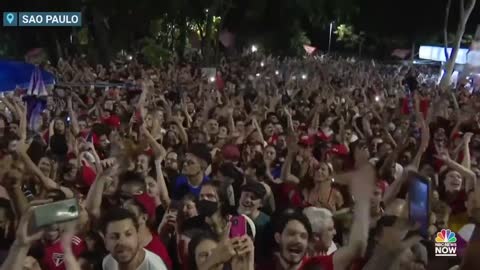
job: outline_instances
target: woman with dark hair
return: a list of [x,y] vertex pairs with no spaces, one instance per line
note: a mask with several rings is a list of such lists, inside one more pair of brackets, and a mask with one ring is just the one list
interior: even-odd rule
[[446,202],[450,206],[452,210],[448,227],[453,231],[457,231],[468,222],[468,217],[466,213],[466,207],[465,203],[468,197],[467,193],[473,189],[477,180],[476,174],[470,169],[459,164],[450,158],[449,154],[445,152],[436,157],[449,167],[439,175],[439,185],[438,190],[440,199]]
[[202,186],[197,204],[197,208],[199,216],[213,233],[219,236],[223,233],[229,220],[232,209],[228,202],[228,198],[227,194],[226,189],[220,182],[213,181],[209,182]]
[[51,151],[59,161],[64,160],[68,152],[68,145],[66,135],[67,137],[67,129],[65,121],[62,119],[56,119],[51,122],[49,132],[49,140],[48,144]]
[[[180,235],[179,239],[183,239],[178,244],[180,257],[182,262],[186,262],[186,260],[191,254],[186,253],[186,243],[190,241],[190,237],[187,235],[193,235],[189,232],[199,230],[209,233],[217,238],[222,238],[225,234],[228,235],[230,222],[234,212],[228,201],[225,187],[217,181],[213,181],[204,184],[200,190],[199,199],[196,205],[199,215],[184,221],[180,229]],[[254,228],[247,224],[247,235],[254,235]]]
[[[191,240],[188,245],[188,251],[189,257],[188,263],[189,267],[186,269],[195,270],[199,270],[201,265],[204,264],[208,257],[211,256],[213,250],[217,248],[219,243],[218,238],[213,234],[206,232],[204,233],[199,233],[195,236]],[[212,269],[223,269],[223,264],[221,264]]]

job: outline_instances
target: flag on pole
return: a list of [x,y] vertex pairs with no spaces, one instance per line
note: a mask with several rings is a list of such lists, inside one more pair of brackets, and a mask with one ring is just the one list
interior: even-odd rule
[[312,55],[316,50],[316,48],[312,46],[304,44],[303,46],[305,50],[308,55]]
[[37,130],[39,128],[38,123],[41,123],[41,115],[46,107],[46,97],[48,94],[41,72],[40,68],[37,66],[32,74],[30,84],[28,89],[27,94],[24,98],[24,102],[26,103],[27,111],[27,115],[28,125],[29,129],[33,130]]

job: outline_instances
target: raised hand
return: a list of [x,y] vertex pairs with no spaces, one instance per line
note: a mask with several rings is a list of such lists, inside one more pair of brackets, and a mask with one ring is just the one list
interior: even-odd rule
[[385,249],[389,250],[393,252],[400,252],[407,249],[411,247],[422,239],[420,235],[413,236],[406,238],[408,232],[416,229],[417,225],[413,225],[407,220],[402,217],[398,217],[396,221],[393,226],[389,227],[384,227],[384,232],[381,239],[379,241],[379,248]]
[[471,132],[467,132],[466,134],[465,132],[463,139],[464,137],[464,141],[467,143],[470,143],[471,140],[474,135],[475,134]]
[[64,224],[64,230],[61,236],[61,243],[64,251],[70,253],[72,253],[72,239],[75,235],[77,223],[77,221],[73,221]]
[[161,234],[169,233],[170,232],[175,231],[178,229],[177,226],[177,213],[179,212],[173,211],[168,211],[166,215],[165,214],[158,228],[158,233]]
[[44,231],[42,230],[38,231],[33,234],[29,234],[30,223],[33,215],[33,208],[29,208],[22,216],[19,223],[16,234],[16,243],[17,243],[22,246],[30,246],[35,242],[41,239],[44,233]]
[[236,255],[232,259],[231,263],[232,267],[232,270],[244,270],[253,269],[254,261],[254,246],[253,242],[249,236],[243,236],[238,239],[238,242],[235,247]]

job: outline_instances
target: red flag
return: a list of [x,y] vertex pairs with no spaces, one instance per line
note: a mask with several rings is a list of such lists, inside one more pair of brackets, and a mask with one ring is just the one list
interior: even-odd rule
[[410,50],[406,49],[396,49],[392,52],[391,56],[393,56],[397,57],[401,59],[405,59],[410,53]]
[[219,39],[223,46],[227,48],[228,48],[233,46],[235,42],[235,35],[230,32],[227,30],[222,30],[222,31],[219,36]]
[[306,45],[303,45],[304,48],[307,53],[307,54],[311,55],[312,54],[316,51],[316,48],[312,46],[308,45],[304,44]]

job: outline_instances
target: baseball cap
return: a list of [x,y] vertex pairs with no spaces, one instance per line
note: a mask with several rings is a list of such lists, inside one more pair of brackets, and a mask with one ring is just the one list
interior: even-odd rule
[[240,151],[237,145],[233,144],[226,144],[222,149],[222,156],[223,156],[225,160],[236,161],[238,161],[240,158]]
[[197,144],[192,144],[187,152],[197,157],[198,158],[203,160],[209,164],[213,163],[212,162],[212,158],[211,155],[210,150],[206,144],[196,143]]
[[154,219],[156,215],[156,210],[155,201],[153,197],[144,192],[145,193],[143,193],[139,195],[134,195],[133,197],[136,203],[137,203],[143,207],[145,211],[149,218],[150,219]]
[[299,141],[299,145],[306,147],[311,146],[314,144],[314,137],[306,135],[304,135],[300,137]]
[[256,195],[258,199],[262,199],[265,197],[266,193],[265,187],[264,187],[261,183],[252,181],[248,181],[245,185],[242,186],[241,191],[244,192],[250,192]]
[[328,152],[329,154],[333,154],[341,156],[346,156],[350,153],[349,152],[346,146],[342,144],[334,144],[336,145],[332,145]]

